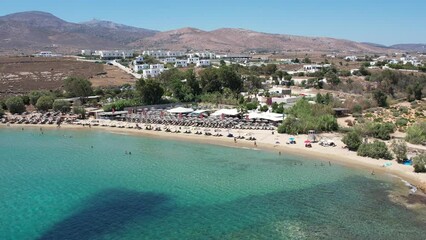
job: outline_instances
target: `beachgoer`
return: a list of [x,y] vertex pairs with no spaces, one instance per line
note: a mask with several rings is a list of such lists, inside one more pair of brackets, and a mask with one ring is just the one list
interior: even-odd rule
[[374,169],[373,171],[372,169],[371,175],[375,175]]
[[331,162],[329,160],[329,166],[331,166]]
[[129,150],[129,155],[131,155],[131,152]]
[[24,129],[25,128],[20,129],[23,131]]
[[234,143],[237,143],[236,137],[234,137]]
[[93,146],[90,147],[93,149]]
[[257,147],[257,144],[255,140],[254,142],[254,146]]
[[281,156],[281,151],[279,151],[279,155]]

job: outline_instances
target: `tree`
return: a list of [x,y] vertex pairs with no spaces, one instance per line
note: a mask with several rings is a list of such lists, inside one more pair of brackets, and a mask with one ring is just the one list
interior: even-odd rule
[[377,103],[379,107],[386,107],[388,106],[387,99],[387,95],[381,90],[378,89],[373,92],[373,97]]
[[410,143],[415,144],[422,144],[426,143],[426,122],[421,122],[413,124],[410,128],[409,126],[407,129],[406,136],[405,140]]
[[208,93],[218,92],[222,92],[222,84],[219,78],[217,69],[213,68],[207,68],[200,72],[200,81],[203,92]]
[[45,95],[49,95],[50,93],[46,91],[31,91],[28,95],[29,99],[29,103],[34,106],[35,106],[37,102],[40,97]]
[[407,145],[403,140],[399,140],[399,141],[394,140],[391,144],[391,148],[395,155],[397,161],[400,162],[400,163],[406,159],[407,159],[407,154],[406,156],[407,150]]
[[335,73],[332,71],[328,71],[324,76],[328,82],[332,84],[333,85],[338,85],[340,82],[340,80],[336,73]]
[[25,95],[21,96],[21,97],[25,105],[29,105],[30,103],[30,99],[28,95]]
[[353,151],[357,151],[359,147],[362,143],[362,139],[361,135],[357,132],[356,131],[353,131],[349,132],[343,137],[342,142],[345,143],[349,150]]
[[84,97],[82,98],[89,96],[93,94],[93,90],[91,86],[91,82],[86,79],[74,77],[69,77],[64,80],[64,88],[66,92],[69,97]]
[[426,154],[422,153],[423,154],[418,155],[413,158],[413,163],[415,173],[416,172],[426,172]]
[[67,101],[61,100],[57,100],[53,102],[53,110],[55,111],[59,111],[63,113],[65,113],[69,112],[71,108],[70,108],[71,106],[69,102]]
[[52,108],[54,100],[53,97],[49,96],[42,96],[37,100],[36,107],[39,111],[47,111]]
[[418,82],[414,84],[413,90],[414,98],[417,100],[421,100],[422,98],[422,94],[423,86],[420,86],[422,85]]
[[161,102],[162,97],[164,93],[164,89],[160,86],[159,82],[156,81],[152,79],[147,79],[146,81],[142,79],[140,79],[136,84],[137,91],[138,91],[141,97],[142,102],[149,105],[153,104],[157,104]]
[[264,68],[264,73],[268,75],[271,75],[277,71],[277,65],[275,64],[267,64]]
[[4,114],[4,111],[1,107],[0,109],[0,116],[1,118]]
[[376,140],[372,143],[362,143],[359,147],[357,151],[357,155],[366,157],[370,157],[376,159],[380,159],[380,158],[388,160],[392,160],[392,155],[389,151],[385,143],[377,140]]
[[218,74],[218,78],[222,84],[222,86],[231,89],[234,93],[238,93],[241,91],[243,84],[241,77],[238,75],[236,71],[227,66],[221,66],[219,69]]
[[285,75],[284,78],[285,80],[290,81],[292,79],[292,75]]
[[6,104],[7,108],[11,114],[16,114],[14,113],[20,114],[24,112],[26,110],[25,105],[21,97],[17,96],[13,96],[15,97],[11,97],[6,100]]

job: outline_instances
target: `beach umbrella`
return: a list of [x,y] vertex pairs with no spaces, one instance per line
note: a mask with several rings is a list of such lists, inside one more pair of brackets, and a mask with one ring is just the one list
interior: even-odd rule
[[310,144],[312,142],[309,140],[305,140],[304,143],[306,144]]
[[295,141],[295,138],[294,137],[290,137],[289,140],[291,141]]

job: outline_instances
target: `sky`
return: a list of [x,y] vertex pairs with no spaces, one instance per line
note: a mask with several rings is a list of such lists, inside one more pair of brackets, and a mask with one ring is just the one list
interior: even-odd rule
[[106,20],[132,26],[163,31],[187,27],[192,27],[204,30],[212,30],[220,28],[241,28],[270,33],[288,34],[306,36],[329,37],[389,45],[400,43],[426,43],[426,0],[155,0],[9,0],[0,0],[0,15],[5,15],[17,12],[28,11],[44,11],[70,22],[82,22],[94,19]]

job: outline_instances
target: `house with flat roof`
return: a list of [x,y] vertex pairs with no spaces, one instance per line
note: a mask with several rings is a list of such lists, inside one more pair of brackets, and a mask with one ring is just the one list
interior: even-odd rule
[[187,60],[181,60],[177,59],[174,65],[174,67],[187,67],[188,63],[187,64]]
[[202,60],[198,60],[196,63],[196,66],[199,67],[210,66],[211,64],[210,60],[206,59],[200,59]]

